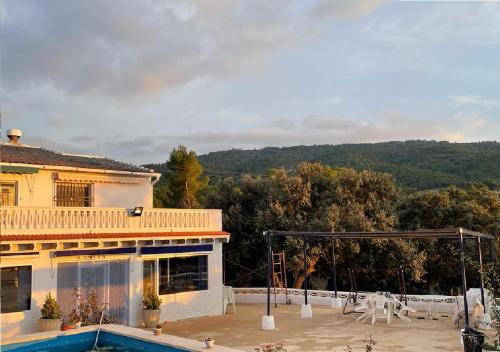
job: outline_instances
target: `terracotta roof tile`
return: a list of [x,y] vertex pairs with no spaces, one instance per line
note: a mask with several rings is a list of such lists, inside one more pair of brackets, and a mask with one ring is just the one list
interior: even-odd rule
[[141,166],[134,165],[110,159],[102,157],[89,156],[65,154],[39,147],[35,147],[22,145],[18,145],[0,144],[0,162],[39,165],[46,165],[72,167],[121,171],[138,172],[153,172]]
[[101,239],[111,239],[134,238],[148,238],[171,237],[226,237],[230,235],[228,232],[222,231],[205,231],[201,232],[163,232],[141,233],[93,233],[71,234],[50,234],[28,235],[18,235],[0,234],[0,241],[25,241],[68,240],[78,240]]

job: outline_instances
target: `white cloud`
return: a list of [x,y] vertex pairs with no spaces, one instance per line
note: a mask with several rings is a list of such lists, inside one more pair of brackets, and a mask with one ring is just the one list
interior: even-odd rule
[[470,95],[461,95],[459,96],[449,96],[448,98],[454,107],[470,106],[474,106],[486,108],[500,108],[500,100],[486,99],[480,96]]
[[219,0],[214,2],[192,1],[91,1],[79,0],[69,3],[65,0],[35,1],[7,1],[2,2],[3,23],[1,32],[3,81],[7,89],[20,89],[47,84],[72,94],[89,94],[128,98],[135,95],[153,95],[178,85],[201,78],[232,77],[242,71],[258,70],[273,50],[291,45],[306,38],[330,17],[340,18],[358,16],[368,13],[378,5],[378,1],[362,2],[355,1],[338,4],[322,1],[311,2],[307,7],[286,0],[260,1]]

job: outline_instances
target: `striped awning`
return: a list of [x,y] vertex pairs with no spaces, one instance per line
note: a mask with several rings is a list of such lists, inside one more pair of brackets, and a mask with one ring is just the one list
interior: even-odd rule
[[39,169],[34,167],[19,166],[13,165],[0,165],[0,172],[2,173],[23,174],[34,174],[39,172]]

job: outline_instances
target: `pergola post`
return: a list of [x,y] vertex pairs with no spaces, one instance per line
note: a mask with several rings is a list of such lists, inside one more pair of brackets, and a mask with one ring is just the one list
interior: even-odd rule
[[272,260],[271,262],[272,254],[272,244],[271,242],[272,238],[272,234],[266,230],[263,234],[267,237],[267,296],[266,315],[262,317],[261,326],[262,330],[274,330],[275,328],[274,316],[271,315],[271,291],[272,269]]
[[304,235],[303,244],[304,266],[304,303],[301,308],[301,317],[304,318],[311,318],[312,316],[312,308],[310,304],[308,304],[307,277],[307,250],[308,244],[305,236]]
[[469,327],[468,304],[467,299],[466,278],[465,263],[464,240],[462,230],[463,229],[459,229],[459,242],[460,256],[461,276],[464,305],[464,318],[465,324],[464,329],[466,333],[469,332]]
[[331,301],[331,308],[341,308],[342,304],[341,305],[341,300],[338,296],[337,280],[336,273],[336,268],[335,247],[335,240],[336,239],[332,238],[332,269],[331,267],[332,274],[333,288],[334,292],[334,296]]
[[493,295],[495,295],[497,287],[496,267],[496,262],[494,254],[494,240],[490,238],[489,245],[490,258],[493,268],[491,276],[492,276],[491,279],[492,285]]
[[480,283],[481,301],[482,306],[483,304],[483,309],[486,314],[485,300],[484,289],[483,266],[482,255],[481,244],[481,240],[479,236],[478,235],[477,240],[478,247],[479,263]]

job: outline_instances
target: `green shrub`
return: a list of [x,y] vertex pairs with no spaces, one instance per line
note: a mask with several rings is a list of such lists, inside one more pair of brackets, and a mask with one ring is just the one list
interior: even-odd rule
[[44,319],[60,319],[61,315],[59,306],[56,301],[51,295],[50,292],[46,297],[45,303],[43,305],[41,309],[41,318]]
[[143,308],[146,310],[156,310],[160,309],[160,306],[162,302],[159,298],[157,294],[152,291],[148,291],[144,294],[143,299]]

